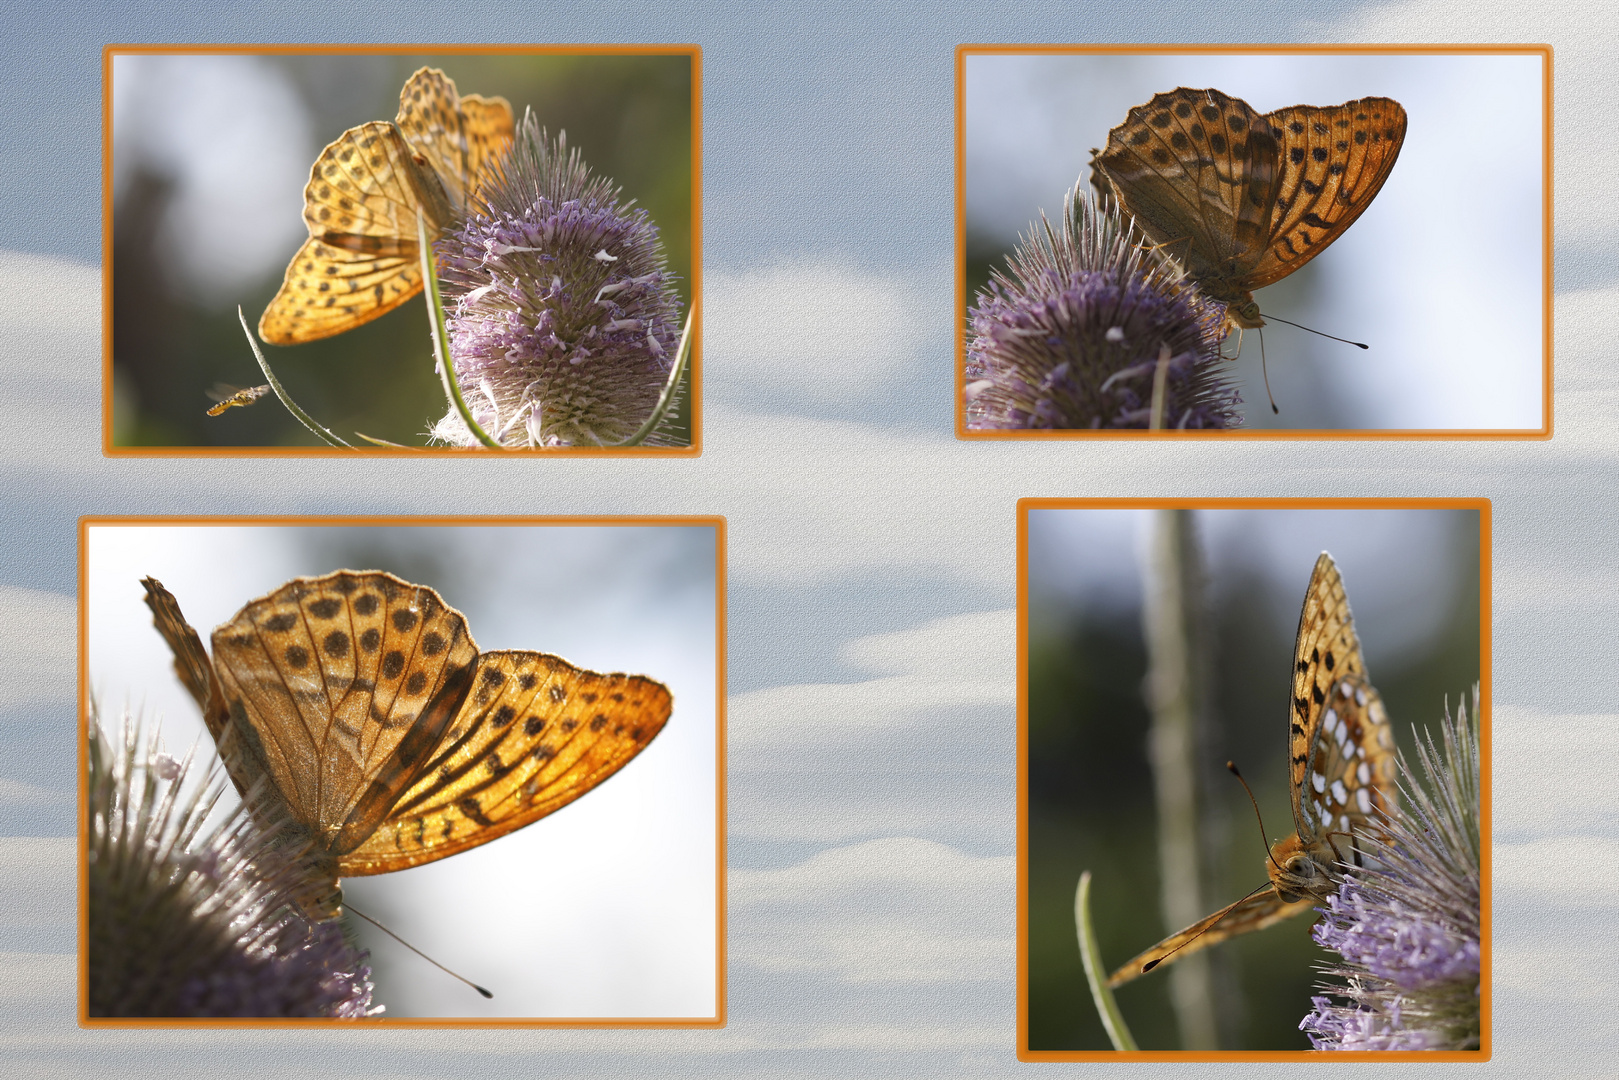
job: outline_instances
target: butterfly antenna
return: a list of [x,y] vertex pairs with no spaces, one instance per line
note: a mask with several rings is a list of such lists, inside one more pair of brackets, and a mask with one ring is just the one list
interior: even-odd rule
[[1279,409],[1274,400],[1274,396],[1268,384],[1268,370],[1264,342],[1263,331],[1261,327],[1259,334],[1261,344],[1262,362],[1262,376],[1269,400],[1273,410],[1273,415],[1279,414]]
[[1262,816],[1257,805],[1257,801],[1248,785],[1233,762],[1228,760],[1225,767],[1240,781],[1254,808],[1261,832],[1262,845],[1266,852],[1266,857],[1280,873],[1282,869],[1270,853],[1270,848],[1263,825]]
[[1233,904],[1215,920],[1201,930],[1197,934],[1178,945],[1167,953],[1144,964],[1141,969],[1141,974],[1146,974],[1216,926],[1225,917],[1244,901],[1271,886],[1269,881],[1252,890]]
[[1369,349],[1369,345],[1322,332],[1266,313],[1265,318],[1270,321],[1280,322],[1327,338],[1358,347],[1364,350]]
[[455,972],[432,958],[406,941],[379,921],[361,912],[351,903],[345,903],[344,908],[375,926],[416,954],[446,973],[469,986],[487,999],[492,999],[492,992]]

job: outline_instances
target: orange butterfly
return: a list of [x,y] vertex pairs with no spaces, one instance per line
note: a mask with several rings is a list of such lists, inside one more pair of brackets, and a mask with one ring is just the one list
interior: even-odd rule
[[372,122],[350,129],[325,148],[313,166],[305,193],[304,217],[310,236],[287,268],[283,285],[261,317],[258,334],[268,344],[297,344],[332,336],[373,320],[412,298],[422,289],[416,212],[424,214],[432,237],[461,218],[491,169],[514,139],[512,111],[504,97],[458,96],[454,82],[438,69],[421,68],[403,86],[396,120]]
[[321,577],[297,578],[248,605],[212,633],[212,661],[172,595],[155,579],[143,579],[155,625],[174,653],[177,674],[199,706],[238,792],[265,784],[280,797],[295,841],[309,843],[317,871],[303,906],[316,917],[341,911],[338,877],[387,873],[444,858],[488,842],[552,813],[600,784],[631,760],[663,729],[673,707],[669,690],[646,677],[584,671],[555,656],[525,651],[479,652],[460,614],[433,590],[380,571],[338,571]]
[[1130,110],[1124,123],[1112,129],[1104,151],[1093,151],[1092,184],[1111,194],[1153,242],[1170,250],[1209,296],[1228,305],[1228,327],[1256,328],[1265,324],[1251,292],[1297,270],[1342,235],[1367,207],[1386,181],[1401,148],[1408,124],[1404,108],[1389,98],[1367,97],[1335,107],[1294,106],[1261,115],[1248,104],[1219,91],[1178,88]]
[[1263,890],[1228,906],[1155,945],[1116,970],[1107,981],[1116,988],[1152,968],[1246,932],[1259,930],[1312,909],[1339,888],[1339,865],[1345,855],[1360,863],[1358,844],[1378,835],[1378,819],[1394,810],[1396,800],[1394,735],[1379,696],[1368,680],[1342,581],[1330,554],[1323,552],[1317,560],[1306,594],[1297,634],[1289,722],[1289,776],[1296,833],[1273,844],[1266,866],[1271,881]]

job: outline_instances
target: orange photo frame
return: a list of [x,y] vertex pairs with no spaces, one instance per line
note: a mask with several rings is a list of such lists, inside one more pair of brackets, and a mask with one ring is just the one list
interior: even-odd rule
[[[1491,756],[1491,505],[1486,499],[1125,499],[1026,498],[1018,501],[1017,604],[1017,1054],[1021,1061],[1485,1061],[1491,1055]],[[1439,720],[1461,700],[1477,726],[1479,753],[1479,1049],[1462,1051],[1356,1051],[1332,1056],[1309,1050],[1112,1050],[1081,964],[1076,934],[1076,886],[1082,871],[1091,872],[1090,905],[1104,976],[1174,930],[1159,908],[1158,811],[1147,736],[1146,657],[1137,605],[1146,587],[1136,567],[1148,559],[1148,514],[1188,509],[1202,558],[1190,570],[1205,582],[1204,632],[1191,648],[1209,688],[1194,738],[1202,889],[1199,914],[1211,913],[1267,879],[1248,799],[1219,763],[1233,756],[1257,794],[1267,841],[1290,832],[1284,738],[1294,625],[1312,564],[1323,547],[1338,560],[1373,682],[1382,694],[1402,751],[1411,759],[1414,725],[1439,741]],[[1337,958],[1307,941],[1308,916],[1223,941],[1201,954],[1226,957],[1209,975],[1220,992],[1193,1008],[1260,1044],[1293,1040],[1325,977],[1310,969]],[[1118,1007],[1141,1045],[1175,1043],[1183,1032],[1170,1005],[1168,963],[1118,988]]]
[[[690,324],[691,352],[673,416],[686,445],[539,447],[546,455],[700,457],[701,431],[701,49],[694,45],[119,45],[103,50],[103,452],[107,457],[411,455],[481,453],[487,448],[418,445],[449,408],[420,294],[379,318],[331,338],[286,348],[255,342],[295,402],[349,446],[326,446],[267,392],[218,416],[206,415],[212,403],[266,382],[237,318],[254,327],[307,233],[302,220],[303,190],[319,149],[356,124],[393,119],[401,86],[417,67],[440,67],[465,95],[505,96],[520,127],[528,108],[553,138],[561,131],[589,167],[621,188],[620,201],[655,224],[680,302],[679,322]],[[116,77],[119,66],[138,65],[143,77]]]
[[[967,44],[955,51],[956,306],[955,423],[959,439],[1548,439],[1553,432],[1552,159],[1552,49],[1545,45],[1089,45]],[[1400,157],[1375,202],[1323,257],[1255,294],[1265,315],[1371,344],[1369,353],[1280,325],[1268,330],[1270,364],[1258,334],[1230,335],[1222,349],[1236,358],[1216,366],[1243,397],[1244,427],[1180,431],[1169,416],[1160,430],[1009,427],[970,419],[967,387],[986,376],[969,374],[970,314],[987,283],[1031,233],[1061,228],[1065,190],[1090,190],[1090,149],[1101,148],[1131,108],[1177,87],[1216,88],[1262,112],[1303,104],[1329,106],[1364,96],[1402,96],[1411,120]],[[1410,248],[1442,207],[1465,217],[1449,183],[1457,171],[1500,179],[1502,188],[1478,187],[1480,219],[1509,215],[1511,226],[1458,243],[1452,236]],[[1475,85],[1514,104],[1509,147],[1498,128],[1458,149],[1450,96]],[[1024,383],[1052,373],[1063,355],[1018,371]]]
[[[726,1024],[725,518],[700,516],[410,517],[84,517],[79,522],[79,1022],[82,1027],[316,1027],[357,1023],[397,1027],[714,1028]],[[191,785],[205,773],[215,750],[141,599],[140,576],[158,577],[203,638],[233,610],[291,578],[343,570],[387,569],[410,582],[433,586],[462,613],[481,652],[516,647],[555,654],[588,670],[646,675],[667,685],[675,700],[668,724],[615,775],[551,815],[457,855],[393,873],[344,879],[344,895],[428,954],[495,993],[489,1003],[360,922],[376,988],[372,1001],[418,1014],[357,1020],[91,1017],[88,1011],[87,754],[92,702],[113,742],[126,711],[149,733],[161,729],[167,753],[178,759],[195,748]],[[497,560],[512,566],[497,583],[475,564]],[[603,933],[602,920],[616,921],[620,934]]]

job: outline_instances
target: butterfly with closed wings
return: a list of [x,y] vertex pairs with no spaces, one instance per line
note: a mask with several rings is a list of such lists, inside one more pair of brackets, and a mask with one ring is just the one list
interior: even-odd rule
[[176,672],[200,709],[237,791],[268,787],[287,813],[289,841],[309,847],[315,868],[310,890],[299,902],[315,918],[340,913],[339,877],[382,874],[430,862],[479,846],[544,817],[593,789],[629,762],[662,730],[673,708],[668,688],[643,676],[595,674],[550,655],[525,651],[479,652],[461,615],[433,590],[380,571],[341,572],[295,579],[247,605],[212,633],[212,660],[173,597],[155,578],[143,581],[157,628],[174,653]]
[[1379,695],[1369,682],[1341,577],[1329,553],[1318,557],[1307,589],[1296,638],[1289,713],[1289,784],[1296,833],[1272,844],[1267,861],[1269,885],[1154,945],[1113,972],[1107,983],[1115,988],[1154,968],[1243,933],[1260,930],[1312,909],[1337,889],[1344,861],[1358,865],[1379,834],[1379,822],[1397,805],[1393,732]]
[[437,69],[424,67],[411,76],[401,91],[399,111],[394,121],[377,121],[351,128],[325,148],[314,164],[304,194],[304,218],[310,237],[288,265],[283,284],[260,319],[259,336],[272,345],[298,344],[332,336],[378,318],[415,296],[422,288],[416,214],[425,216],[430,236],[436,236],[460,219],[513,141],[513,115],[504,97],[459,96],[454,81]]
[[1295,272],[1337,240],[1369,206],[1391,172],[1406,135],[1407,115],[1398,101],[1370,96],[1333,107],[1294,106],[1263,114],[1219,90],[1177,88],[1129,110],[1125,122],[1110,130],[1105,150],[1093,151],[1092,184],[1105,196],[1114,198],[1148,238],[1174,256],[1210,297],[1227,305],[1227,330],[1265,325],[1251,292]]

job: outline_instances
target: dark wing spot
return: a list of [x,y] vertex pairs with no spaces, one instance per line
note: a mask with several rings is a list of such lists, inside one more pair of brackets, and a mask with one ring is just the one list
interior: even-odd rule
[[374,593],[367,593],[354,600],[352,605],[356,613],[366,617],[376,613],[380,603],[380,598]]
[[284,657],[288,665],[294,669],[302,669],[310,663],[310,654],[302,645],[290,645],[285,651]]
[[561,728],[565,733],[572,732],[578,725],[577,719],[569,718],[562,721]]
[[406,693],[413,696],[420,694],[425,690],[427,681],[426,673],[420,670],[416,670],[411,674],[406,683]]
[[589,723],[589,729],[593,732],[599,732],[605,727],[608,722],[608,718],[603,714],[596,714]]
[[405,664],[405,658],[402,652],[398,650],[392,650],[384,656],[381,668],[383,676],[388,679],[395,679],[403,672]]
[[1359,130],[1354,133],[1354,140],[1357,145],[1364,145],[1367,140],[1366,132],[1363,130]]
[[1227,142],[1224,136],[1218,133],[1213,133],[1209,139],[1210,148],[1217,153],[1225,153],[1227,146]]
[[593,692],[587,692],[581,695],[581,699],[588,704],[592,704],[596,702],[598,698],[597,694]]
[[344,631],[332,631],[323,639],[322,648],[326,655],[333,658],[337,658],[347,655],[350,650],[350,639]]
[[374,626],[362,632],[360,639],[361,648],[366,652],[374,652],[380,647],[380,633]]
[[1216,107],[1210,104],[1206,104],[1201,107],[1200,113],[1203,119],[1212,124],[1220,119],[1220,110]]
[[525,721],[523,730],[526,735],[531,736],[537,735],[544,729],[545,723],[543,719],[536,715],[531,715]]
[[537,681],[536,676],[530,672],[523,672],[518,678],[518,683],[522,690],[527,691],[532,690]]
[[1189,146],[1189,141],[1184,133],[1177,131],[1171,136],[1170,141],[1172,147],[1178,151],[1185,151]]
[[1327,150],[1323,147],[1316,147],[1311,150],[1311,156],[1313,160],[1319,163],[1327,160],[1328,154]]
[[1149,123],[1153,126],[1159,128],[1167,127],[1172,122],[1168,112],[1160,112],[1155,114],[1149,119]]
[[1322,189],[1320,185],[1306,179],[1301,182],[1301,186],[1304,191],[1311,195],[1319,194]]
[[1161,147],[1154,147],[1151,152],[1151,156],[1154,163],[1161,166],[1169,164],[1171,158],[1168,152]]
[[1150,133],[1145,129],[1138,129],[1132,135],[1129,141],[1131,145],[1139,147],[1147,143],[1152,137]]
[[334,618],[342,608],[342,601],[335,598],[325,597],[312,602],[309,606],[309,610],[316,618],[324,620]]
[[497,728],[503,728],[510,724],[515,717],[515,709],[510,705],[502,705],[496,712],[492,719],[493,726]]
[[[1329,648],[1324,657],[1324,662],[1327,669],[1330,672],[1334,670],[1336,661],[1334,655]],[[1310,219],[1317,216],[1313,214],[1309,214],[1303,219],[1306,223],[1316,227],[1326,227],[1325,223],[1318,218],[1314,222]]]
[[414,628],[418,619],[417,614],[409,609],[402,608],[394,611],[391,616],[392,624],[398,632],[406,632]]
[[446,648],[446,641],[437,631],[429,631],[422,640],[422,652],[428,656],[436,656]]
[[1318,685],[1312,687],[1311,692],[1312,698],[1315,704],[1319,705],[1323,703],[1325,699],[1323,692]]
[[274,632],[285,632],[292,629],[299,622],[296,614],[288,612],[282,612],[269,617],[261,624],[265,629]]

